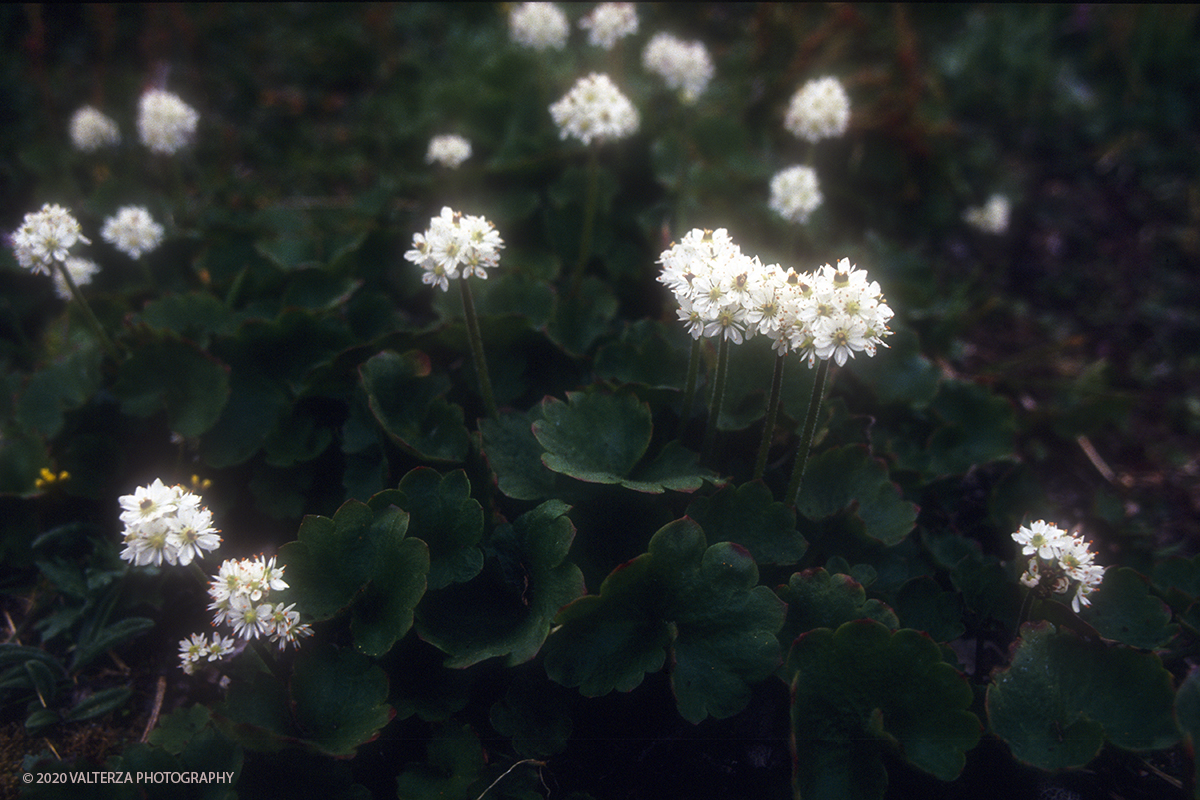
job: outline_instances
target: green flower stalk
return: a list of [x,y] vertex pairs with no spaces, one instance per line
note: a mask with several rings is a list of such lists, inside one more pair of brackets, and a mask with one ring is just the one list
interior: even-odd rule
[[550,106],[550,113],[559,130],[561,139],[576,138],[588,148],[589,158],[583,227],[580,242],[580,252],[572,274],[570,293],[573,297],[580,286],[586,261],[590,254],[597,200],[599,166],[597,148],[601,142],[629,137],[640,126],[640,115],[631,102],[605,74],[593,73],[578,80],[569,92]]
[[822,403],[824,390],[829,364],[828,360],[822,360],[817,370],[805,422],[785,497],[790,505],[796,504],[815,432],[816,421]]
[[763,477],[774,431],[781,394],[782,380],[785,363],[785,356],[781,354],[777,356],[772,379],[772,384],[768,401],[766,416],[755,467],[754,478],[759,479]]
[[425,232],[414,234],[412,249],[405,253],[405,259],[418,265],[424,270],[421,281],[448,291],[450,280],[461,279],[461,295],[473,360],[487,414],[495,419],[498,415],[482,347],[482,341],[472,295],[466,279],[473,275],[482,279],[487,279],[486,269],[497,267],[503,242],[491,222],[480,216],[467,216],[444,206],[439,216],[432,218],[430,226]]
[[86,323],[107,353],[115,360],[120,360],[119,352],[106,333],[79,290],[75,277],[89,281],[96,266],[90,262],[70,256],[70,250],[78,243],[90,244],[90,240],[83,236],[80,224],[66,208],[46,203],[40,211],[26,214],[22,225],[11,236],[14,254],[20,265],[34,273],[53,275],[61,282],[60,294],[74,298],[82,313]]

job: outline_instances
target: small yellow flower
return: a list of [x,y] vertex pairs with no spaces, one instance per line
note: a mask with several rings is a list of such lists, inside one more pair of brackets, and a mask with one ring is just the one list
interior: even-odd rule
[[212,485],[212,480],[207,478],[201,479],[198,475],[194,474],[191,477],[191,488],[194,493],[200,493],[208,490]]
[[69,479],[70,475],[68,471],[63,470],[56,474],[44,466],[40,471],[40,477],[35,480],[35,488],[40,490],[51,486],[56,483],[60,483]]

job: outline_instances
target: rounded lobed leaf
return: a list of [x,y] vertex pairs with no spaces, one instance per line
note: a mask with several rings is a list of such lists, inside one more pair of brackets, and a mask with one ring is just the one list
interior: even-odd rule
[[797,529],[795,512],[783,503],[775,501],[769,488],[759,480],[738,487],[727,486],[713,496],[697,498],[688,505],[687,514],[698,522],[710,540],[735,542],[746,548],[758,564],[794,564],[804,555],[809,545]]
[[982,726],[969,709],[974,694],[966,680],[942,660],[940,649],[928,636],[908,628],[893,632],[872,619],[845,623],[835,631],[822,627],[799,637],[792,646],[785,670],[792,675],[792,739],[796,760],[797,789],[802,796],[814,796],[854,798],[881,797],[887,779],[877,749],[866,746],[869,738],[897,746],[906,761],[944,781],[956,779],[965,764],[965,752],[977,744]]
[[888,545],[901,542],[915,526],[917,507],[901,498],[898,487],[890,481],[884,462],[871,457],[864,446],[852,445],[832,448],[809,460],[796,506],[800,514],[812,520],[825,519],[856,503],[855,515],[863,522],[867,535]]
[[532,428],[534,435],[545,450],[542,461],[550,470],[590,483],[615,484],[626,478],[649,447],[652,429],[650,408],[631,394],[610,395],[597,392],[567,392],[567,403],[548,397],[541,404],[542,418],[534,422]]
[[1170,747],[1180,738],[1171,712],[1174,698],[1169,671],[1165,670],[1157,656],[1123,647],[1108,647],[1099,641],[1086,641],[1068,630],[1056,630],[1052,624],[1044,622],[1023,624],[1009,667],[995,672],[987,691],[987,710],[991,729],[1008,744],[1017,759],[1046,770],[1083,766],[1097,754],[1104,741],[1132,750],[1149,750]]

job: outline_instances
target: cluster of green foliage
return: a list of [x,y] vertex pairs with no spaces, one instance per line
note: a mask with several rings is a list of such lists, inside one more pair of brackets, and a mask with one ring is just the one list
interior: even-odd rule
[[[1197,781],[1185,761],[1200,730],[1200,682],[1186,661],[1200,643],[1200,558],[1163,532],[1179,521],[1167,494],[1133,494],[1090,464],[1078,442],[1113,453],[1164,396],[1153,460],[1179,466],[1200,426],[1194,273],[1198,195],[1195,96],[1200,80],[1195,10],[741,6],[640,8],[641,32],[609,52],[585,46],[577,29],[564,51],[531,52],[509,42],[503,8],[442,5],[170,8],[0,11],[5,48],[25,55],[3,66],[6,231],[44,202],[61,202],[80,218],[102,271],[83,293],[119,352],[106,355],[76,306],[11,261],[0,273],[0,573],[10,625],[0,649],[2,720],[30,737],[24,772],[102,768],[41,746],[86,720],[128,727],[103,770],[235,772],[235,785],[190,787],[197,798],[277,795],[538,798],[551,778],[577,798],[606,796],[591,751],[638,739],[638,757],[604,767],[650,787],[646,737],[679,738],[677,722],[729,741],[751,727],[767,753],[755,778],[780,797],[870,799],[916,785],[928,796],[1002,763],[1033,787],[1086,764],[1151,766],[1145,796],[1185,796]],[[752,478],[776,356],[760,338],[733,348],[714,457],[699,458],[706,409],[682,407],[692,345],[656,277],[658,253],[693,226],[729,229],[745,251],[806,271],[847,256],[880,282],[896,315],[890,348],[834,371],[799,498],[783,497],[814,382],[810,369],[789,364],[766,474]],[[277,552],[293,601],[317,634],[277,660],[246,653],[189,677],[178,668],[177,641],[207,624],[204,590],[178,567],[131,568],[119,559],[118,497],[154,480],[197,482],[225,537],[219,558]],[[472,286],[498,414],[487,416],[458,299],[425,286],[402,252],[443,205],[491,219],[507,244],[498,268]],[[855,109],[850,132],[815,149],[825,202],[803,228],[778,220],[766,206],[770,175],[804,155],[780,123],[788,97],[808,77],[841,76]],[[1109,569],[1089,609],[1024,594],[1016,527],[1039,517],[1087,530]],[[608,71],[643,114],[638,135],[588,152],[560,139],[546,108],[587,71]],[[167,83],[202,113],[195,145],[174,157],[153,157],[136,143],[131,111],[152,59],[171,59]],[[706,41],[717,77],[689,107],[640,67],[640,47],[658,29]],[[99,240],[99,221],[126,203],[142,203],[169,226],[164,246],[135,263]],[[119,120],[126,142],[111,151],[72,153],[64,120],[88,97]],[[1015,200],[1009,236],[971,232],[960,215],[998,190]],[[450,130],[470,138],[475,154],[455,172],[424,163],[429,136]],[[160,674],[166,687],[156,727],[139,743]],[[621,728],[626,693],[646,703],[635,729]],[[66,797],[64,785],[32,784],[24,797]],[[87,796],[135,797],[128,786],[89,787]],[[146,796],[180,797],[181,786],[145,785]],[[676,787],[695,766],[674,761]],[[582,243],[586,277],[571,281]]]

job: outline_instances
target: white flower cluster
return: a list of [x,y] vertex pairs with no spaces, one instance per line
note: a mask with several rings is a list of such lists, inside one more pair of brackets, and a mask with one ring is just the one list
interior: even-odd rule
[[784,219],[792,222],[805,223],[810,215],[821,203],[823,198],[820,192],[815,170],[808,166],[798,165],[781,170],[771,179],[769,207]]
[[580,28],[588,31],[588,43],[610,51],[619,39],[637,33],[639,21],[635,5],[629,2],[605,2],[597,5],[590,14],[582,18],[579,22]]
[[151,151],[168,155],[174,153],[190,141],[195,131],[199,118],[199,114],[176,95],[162,90],[152,89],[143,94],[140,101],[137,124],[141,140]]
[[481,216],[466,216],[445,206],[439,216],[432,218],[429,228],[423,233],[414,233],[412,249],[405,253],[405,259],[418,265],[426,271],[421,280],[427,284],[438,286],[444,291],[448,291],[448,281],[461,276],[465,279],[473,274],[483,279],[487,278],[486,269],[497,267],[503,242],[491,222]]
[[519,44],[539,51],[552,48],[560,50],[565,46],[569,32],[569,23],[564,13],[554,3],[540,2],[525,2],[514,7],[509,16],[511,38]]
[[640,122],[639,113],[628,98],[621,92],[606,74],[593,73],[578,80],[569,92],[550,107],[550,112],[560,131],[560,138],[575,137],[588,146],[594,139],[601,141],[623,138],[632,134],[638,129]]
[[[99,270],[99,266],[93,261],[81,257],[69,256],[62,265],[77,287],[91,283],[94,276]],[[69,286],[59,271],[55,271],[53,275],[56,293],[61,299],[69,301],[71,297]]]
[[101,232],[103,239],[134,259],[138,259],[144,253],[152,251],[161,243],[164,232],[163,226],[155,222],[147,209],[139,206],[127,206],[119,209],[116,215],[106,219]]
[[1004,195],[996,194],[990,197],[985,205],[981,207],[973,207],[964,212],[963,219],[969,224],[983,232],[994,234],[1001,234],[1006,231],[1009,223],[1010,207],[1008,199]]
[[1057,594],[1065,594],[1070,591],[1072,580],[1077,584],[1072,601],[1072,609],[1078,613],[1082,606],[1091,605],[1090,596],[1103,581],[1104,567],[1093,563],[1094,555],[1083,537],[1060,529],[1054,524],[1038,520],[1012,534],[1013,539],[1023,546],[1022,553],[1030,556],[1025,573],[1021,577],[1021,583],[1030,588],[1040,587],[1044,590]]
[[210,641],[205,638],[203,634],[199,633],[192,634],[190,638],[181,640],[179,644],[180,651],[179,655],[183,671],[187,674],[193,674],[197,665],[201,660],[216,661],[233,652],[235,646],[233,638],[214,632]]
[[643,52],[642,62],[645,69],[663,78],[669,88],[679,90],[684,103],[693,103],[704,91],[714,74],[714,66],[707,48],[699,41],[687,43],[667,33],[658,33],[649,42]]
[[784,121],[785,128],[795,136],[813,142],[842,135],[848,127],[850,112],[849,99],[841,83],[835,77],[826,77],[809,81],[795,93],[791,99]]
[[212,513],[201,504],[201,498],[177,485],[168,487],[157,478],[151,485],[135,489],[134,494],[119,497],[122,510],[120,518],[125,525],[121,558],[139,566],[159,565],[163,563],[187,565],[203,556],[203,551],[215,551],[220,545],[221,539],[212,524]]
[[81,107],[73,116],[69,124],[69,133],[73,144],[78,150],[89,152],[108,146],[119,144],[121,139],[119,129],[116,122],[91,106]]
[[179,642],[181,666],[190,675],[201,660],[216,661],[234,650],[236,636],[246,641],[263,636],[278,644],[280,651],[313,633],[310,625],[300,623],[300,616],[292,604],[261,602],[270,592],[286,589],[288,585],[283,579],[283,567],[277,567],[275,558],[266,559],[261,555],[254,559],[229,559],[222,563],[217,575],[210,580],[208,592],[212,601],[208,607],[214,614],[213,626],[227,624],[233,628],[233,638],[213,632],[211,642],[199,633]]
[[709,231],[695,229],[661,255],[662,271],[658,279],[673,291],[680,305],[678,315],[694,338],[722,336],[738,343],[760,333],[773,338],[777,352],[797,351],[812,367],[817,359],[834,360],[840,367],[858,351],[872,356],[891,332],[886,325],[893,313],[884,301],[879,285],[842,258],[837,268],[827,265],[812,273],[798,273],[743,255],[724,229]]
[[471,156],[472,150],[470,141],[461,136],[452,134],[435,136],[430,141],[425,159],[430,164],[436,162],[450,168],[455,169]]
[[15,256],[21,266],[35,273],[50,274],[52,262],[66,263],[68,252],[77,242],[91,243],[82,234],[81,226],[68,210],[54,204],[45,204],[40,211],[26,214],[22,225],[12,235]]

